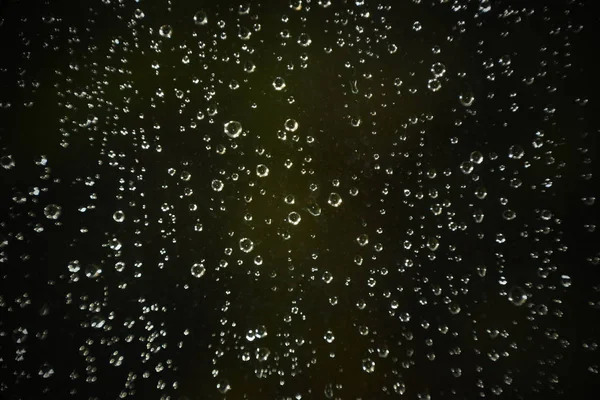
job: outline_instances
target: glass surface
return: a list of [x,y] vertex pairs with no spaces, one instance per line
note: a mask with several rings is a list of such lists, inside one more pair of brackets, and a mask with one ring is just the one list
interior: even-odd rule
[[410,0],[161,1],[139,0],[46,1],[0,0],[0,339],[0,398],[7,399],[479,399],[597,398],[600,379],[600,242],[598,234],[598,112],[597,45],[599,20],[592,1]]

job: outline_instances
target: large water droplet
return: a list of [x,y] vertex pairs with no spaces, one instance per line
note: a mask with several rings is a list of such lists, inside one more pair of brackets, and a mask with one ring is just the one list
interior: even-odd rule
[[224,130],[225,134],[231,138],[235,138],[239,137],[242,131],[242,126],[240,122],[236,121],[229,121],[224,124]]

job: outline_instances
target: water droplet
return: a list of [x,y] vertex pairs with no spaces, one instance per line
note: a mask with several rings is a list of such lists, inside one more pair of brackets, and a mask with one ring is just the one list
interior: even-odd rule
[[324,338],[328,343],[332,343],[335,339],[335,337],[332,331],[329,330],[325,333]]
[[121,249],[122,247],[122,245],[120,241],[116,238],[112,238],[109,242],[109,248],[112,250],[117,251]]
[[358,117],[352,117],[350,120],[351,126],[355,127],[359,127],[360,126],[362,122],[360,118]]
[[474,102],[475,99],[472,93],[468,92],[464,92],[459,95],[459,100],[462,105],[466,107],[470,107]]
[[481,200],[485,199],[487,196],[487,190],[484,188],[486,187],[477,187],[474,193],[477,198]]
[[242,126],[240,122],[236,121],[230,121],[224,124],[224,130],[225,134],[231,138],[235,138],[239,137],[242,131]]
[[298,44],[299,44],[303,47],[308,47],[312,42],[312,41],[309,35],[305,33],[301,33],[298,38]]
[[44,209],[44,214],[48,219],[57,220],[60,216],[62,212],[62,208],[59,206],[55,204],[48,204]]
[[337,193],[333,192],[329,195],[328,202],[329,204],[334,207],[339,207],[342,203],[342,199],[340,195]]
[[119,210],[117,210],[113,215],[113,220],[119,223],[123,222],[125,218],[125,214],[123,211]]
[[211,186],[214,191],[219,192],[223,190],[224,185],[222,181],[217,179],[215,179],[211,182]]
[[0,165],[5,169],[9,170],[15,167],[15,162],[12,156],[13,155],[5,155],[7,156],[2,156],[0,159]]
[[260,325],[255,331],[255,334],[257,339],[261,339],[267,336],[268,334],[267,329],[264,325]]
[[194,263],[191,268],[191,272],[192,276],[196,278],[200,278],[204,275],[206,270],[204,266],[205,265],[203,265],[199,263]]
[[289,195],[285,196],[284,200],[286,204],[291,205],[295,204],[295,197],[292,195]]
[[240,250],[246,253],[248,253],[252,251],[254,247],[254,245],[253,241],[247,238],[242,238],[241,240],[240,238],[239,244]]
[[465,161],[460,164],[460,168],[463,173],[467,175],[471,173],[474,169],[474,165],[473,162],[469,161]]
[[262,164],[258,164],[256,168],[256,172],[257,176],[262,178],[265,177],[269,175],[269,169],[266,165]]
[[491,9],[491,0],[481,0],[479,5],[479,9],[482,13],[486,13],[490,11]]
[[315,201],[311,200],[308,203],[306,208],[309,213],[314,216],[320,216],[322,211],[321,208]]
[[275,89],[275,90],[279,91],[283,90],[286,86],[286,84],[285,80],[281,77],[276,77],[273,82],[272,84]]
[[503,218],[506,220],[512,220],[516,217],[516,213],[513,211],[509,209],[506,209],[502,214]]
[[461,307],[457,304],[455,303],[451,303],[448,307],[449,310],[451,314],[455,315],[461,312]]
[[290,8],[291,8],[296,11],[300,11],[302,8],[302,0],[290,0],[290,5],[289,3]]
[[367,359],[362,360],[362,368],[365,372],[369,373],[373,373],[375,370],[375,362],[372,360],[367,358]]
[[473,163],[477,164],[481,164],[484,158],[482,153],[478,151],[473,151],[470,155],[470,161]]
[[95,315],[91,318],[90,325],[91,327],[95,329],[101,329],[105,326],[106,322],[105,318],[100,315]]
[[435,238],[429,238],[427,242],[427,247],[432,251],[436,251],[439,247],[439,241]]
[[225,394],[231,391],[231,386],[227,380],[222,380],[217,384],[217,388],[218,390],[221,394]]
[[561,275],[561,283],[563,287],[567,288],[571,286],[572,282],[572,280],[570,276],[566,275]]
[[44,363],[38,372],[39,373],[37,374],[45,379],[52,377],[54,375],[54,371],[52,367],[47,363]]
[[432,65],[431,71],[434,75],[437,78],[441,77],[446,73],[446,69],[445,65],[439,62],[437,62]]
[[485,216],[482,210],[480,209],[476,209],[473,213],[473,217],[476,223],[481,223],[483,220]]
[[173,30],[171,26],[169,25],[162,25],[159,29],[159,34],[163,37],[167,38],[171,38],[172,36]]
[[361,246],[365,246],[368,244],[369,240],[368,235],[366,234],[362,234],[357,237],[357,243]]
[[87,278],[93,279],[99,277],[102,272],[102,271],[101,267],[95,264],[90,264],[86,266],[85,270],[85,274]]
[[509,158],[514,159],[521,159],[524,155],[525,154],[524,150],[521,146],[517,145],[514,145],[509,148]]
[[18,344],[24,343],[27,339],[28,335],[28,332],[26,328],[21,327],[14,329],[12,336],[14,342]]
[[441,89],[442,86],[440,81],[437,79],[430,79],[427,84],[428,88],[429,89],[434,92],[436,92]]
[[247,59],[244,63],[244,71],[247,73],[252,73],[256,70],[256,66],[252,61],[248,60]]
[[299,125],[298,124],[296,120],[292,119],[287,119],[284,124],[285,129],[290,132],[294,132],[297,130]]
[[294,211],[293,211],[288,214],[288,216],[287,220],[290,224],[294,225],[298,225],[301,220],[301,217],[299,213]]
[[525,291],[522,287],[518,286],[513,286],[509,292],[508,297],[509,301],[515,305],[518,306],[524,305],[528,298],[526,293]]
[[207,13],[203,11],[200,11],[196,12],[193,18],[196,25],[206,25],[208,21]]
[[270,350],[266,347],[256,348],[256,354],[255,354],[257,361],[262,362],[264,362],[268,360],[270,354]]
[[331,283],[333,279],[333,275],[328,271],[324,272],[324,273],[322,277],[322,280],[327,284]]

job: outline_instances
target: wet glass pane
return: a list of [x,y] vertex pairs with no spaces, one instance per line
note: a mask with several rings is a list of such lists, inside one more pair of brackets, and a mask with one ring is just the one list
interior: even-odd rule
[[599,22],[591,1],[405,0],[150,1],[146,0],[36,1],[0,0],[0,367],[0,397],[7,399],[478,399],[553,399],[576,394],[595,399],[600,380],[600,243],[597,229],[598,83],[595,61]]

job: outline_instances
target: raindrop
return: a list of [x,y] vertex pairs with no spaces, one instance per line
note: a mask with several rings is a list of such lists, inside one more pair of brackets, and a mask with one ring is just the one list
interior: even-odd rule
[[466,107],[470,107],[473,103],[475,99],[472,93],[468,92],[464,92],[459,95],[459,100],[462,105]]
[[427,247],[432,251],[436,251],[439,247],[439,241],[435,238],[429,238],[427,242]]
[[57,220],[60,216],[62,212],[62,208],[59,206],[55,204],[48,204],[44,209],[44,214],[48,219]]
[[309,201],[306,208],[309,213],[314,216],[320,216],[322,211],[320,206],[314,201]]
[[194,263],[191,268],[191,273],[193,277],[197,278],[201,278],[205,273],[205,266],[199,263]]
[[369,240],[368,235],[366,234],[362,234],[357,237],[357,243],[361,246],[365,246],[368,244]]
[[173,30],[171,26],[169,25],[163,25],[159,28],[159,32],[160,36],[167,38],[171,38],[172,36]]
[[299,44],[303,47],[308,47],[312,42],[312,41],[309,35],[305,33],[301,33],[298,38],[298,44]]
[[256,354],[255,354],[257,361],[262,362],[264,362],[268,360],[270,354],[270,350],[268,348],[262,347],[256,349]]
[[437,78],[441,77],[446,73],[446,69],[445,65],[439,62],[437,62],[432,65],[431,71],[434,75]]
[[196,25],[206,25],[208,21],[207,13],[203,11],[200,11],[196,12],[193,18]]
[[335,339],[335,337],[332,331],[329,330],[325,333],[324,337],[325,341],[329,342],[327,343],[332,343]]
[[288,214],[288,216],[287,220],[290,224],[294,225],[298,225],[301,220],[301,217],[299,213],[294,211],[293,211]]
[[230,121],[224,124],[224,130],[225,134],[231,138],[235,138],[239,137],[242,131],[242,126],[240,122],[236,121]]
[[248,253],[252,251],[254,247],[254,245],[253,241],[247,238],[241,238],[239,242],[239,246],[240,250],[246,253]]
[[333,192],[329,195],[328,202],[329,204],[334,207],[339,207],[342,203],[342,199],[340,195],[337,193]]
[[284,124],[285,129],[290,132],[294,132],[297,130],[299,125],[298,124],[296,120],[292,119],[287,119]]
[[257,176],[262,178],[265,177],[269,175],[269,169],[266,165],[262,164],[258,164],[256,168],[256,172]]
[[5,169],[9,170],[15,167],[15,163],[13,158],[12,155],[5,155],[7,156],[2,156],[0,159],[0,165]]
[[211,182],[211,186],[214,191],[219,192],[223,190],[224,185],[222,181],[217,179],[215,179]]
[[516,217],[516,213],[513,211],[509,209],[503,212],[502,215],[505,220],[512,220]]
[[18,344],[20,344],[26,341],[28,336],[28,332],[26,328],[21,327],[14,329],[12,336],[14,342]]
[[260,325],[255,331],[255,334],[257,339],[261,339],[267,336],[268,334],[267,329],[264,325]]
[[251,30],[246,27],[242,27],[244,26],[238,28],[238,37],[243,40],[248,40],[251,38],[251,34],[252,34]]
[[119,223],[123,222],[125,218],[125,215],[123,211],[119,210],[113,213],[113,220]]
[[430,79],[428,82],[427,86],[431,91],[436,92],[441,89],[441,82],[437,79]]
[[231,386],[227,380],[222,380],[217,384],[217,388],[218,390],[221,394],[225,394],[231,391]]
[[96,264],[90,264],[86,266],[85,271],[85,276],[88,278],[93,279],[98,277],[101,275],[102,271],[101,267]]
[[372,360],[367,358],[362,361],[362,368],[365,372],[369,373],[373,373],[375,370],[375,362]]
[[513,304],[517,306],[519,306],[523,305],[527,301],[528,297],[525,291],[522,287],[518,286],[513,286],[509,292],[508,297],[509,301]]
[[514,145],[509,148],[509,158],[514,159],[521,159],[524,155],[525,154],[524,150],[521,146],[517,145]]
[[286,84],[285,80],[281,77],[276,77],[273,82],[272,84],[275,89],[275,90],[279,91],[283,90],[286,86]]
[[451,303],[448,307],[449,310],[451,314],[455,315],[460,313],[461,309],[461,308],[458,304],[454,303]]
[[463,173],[468,175],[469,174],[473,171],[474,167],[473,162],[469,161],[465,161],[460,164],[460,168]]
[[478,151],[473,151],[470,155],[470,161],[473,163],[477,164],[481,164],[484,158],[482,153]]

